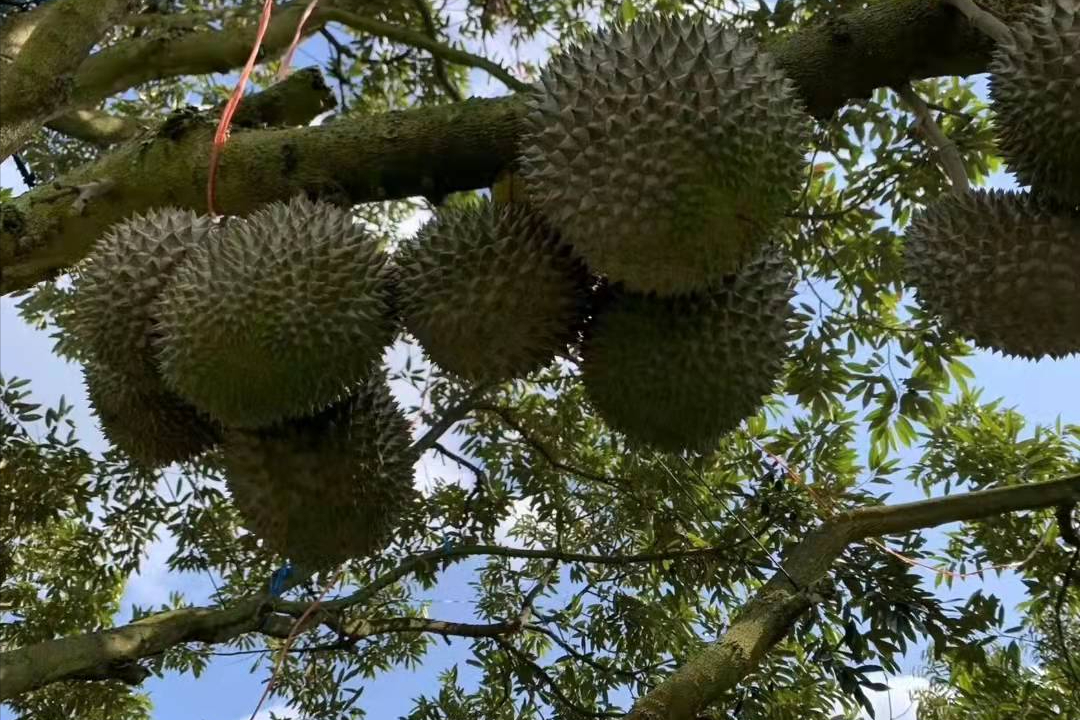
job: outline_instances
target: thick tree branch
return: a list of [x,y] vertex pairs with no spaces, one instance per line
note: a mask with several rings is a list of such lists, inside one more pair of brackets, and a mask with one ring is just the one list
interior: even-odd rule
[[[499,171],[516,161],[523,103],[513,97],[496,100],[477,100],[378,116],[342,120],[324,127],[237,133],[225,151],[219,177],[219,201],[226,212],[243,213],[267,202],[286,199],[300,192],[357,202],[446,193],[489,186]],[[808,108],[818,117],[827,117],[849,100],[867,97],[879,86],[897,87],[910,80],[943,75],[966,75],[985,71],[993,44],[954,9],[932,0],[894,0],[874,4],[821,25],[805,28],[781,40],[771,48],[781,66],[796,83]],[[0,292],[11,292],[51,276],[83,257],[96,237],[111,224],[135,212],[170,203],[205,211],[206,160],[212,128],[202,127],[143,146],[124,148],[61,179],[66,187],[102,178],[114,181],[111,195],[76,216],[51,187],[39,188],[0,208],[0,262],[4,269]],[[168,53],[134,52],[124,62],[184,73],[226,70],[240,62],[250,40],[245,30],[227,43],[178,39],[166,42]],[[997,3],[1016,15],[1030,7],[1033,0]],[[278,12],[279,20],[294,11],[291,4]],[[181,51],[185,41],[197,45]],[[207,67],[206,57],[217,58]]]
[[[265,90],[247,95],[233,119],[233,126],[238,128],[285,127],[304,125],[321,113],[334,107],[336,101],[318,68],[305,68],[295,72]],[[100,147],[105,147],[130,140],[146,132],[152,126],[149,122],[110,114],[99,110],[79,110],[59,117],[46,125],[53,130]],[[225,104],[221,103],[205,113],[208,117],[216,118]]]
[[116,21],[128,12],[132,4],[132,0],[56,0],[13,18],[0,34],[0,162],[14,153],[47,121],[67,105],[74,92],[73,73],[78,69],[93,47]]
[[861,508],[844,512],[822,524],[783,556],[782,562],[800,589],[796,590],[785,575],[777,573],[746,604],[721,638],[685,663],[664,682],[639,700],[627,720],[691,720],[755,668],[767,651],[784,637],[802,613],[818,601],[815,589],[826,577],[831,566],[849,544],[870,537],[907,532],[954,522],[980,519],[1017,511],[1047,508],[1080,499],[1080,474],[1053,481],[1006,487],[899,505]]

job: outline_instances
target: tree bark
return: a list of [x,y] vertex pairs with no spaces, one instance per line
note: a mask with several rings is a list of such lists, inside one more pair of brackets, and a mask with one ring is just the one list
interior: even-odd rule
[[[753,669],[769,649],[785,636],[796,619],[815,601],[814,588],[848,544],[864,538],[1080,501],[1080,475],[1047,482],[1000,488],[894,506],[867,507],[848,511],[823,524],[787,553],[782,561],[789,575],[777,574],[749,601],[721,639],[688,662],[638,703],[628,717],[633,720],[689,720]],[[237,601],[232,607],[195,607],[157,614],[115,629],[53,640],[0,653],[0,701],[65,679],[141,679],[133,663],[185,642],[223,643],[245,633],[257,632],[276,637],[287,636],[291,618],[301,617],[309,607],[304,603],[274,600],[263,594]],[[646,563],[707,554],[719,549],[696,549],[621,556],[599,556],[548,550],[479,545],[444,548],[410,558],[349,596],[323,603],[321,613],[328,614],[369,603],[381,590],[434,563],[444,563],[475,555],[550,559],[565,562],[616,564]],[[510,634],[522,630],[522,624],[511,621],[482,626],[414,618],[371,619],[343,628],[350,639],[391,632],[423,632],[474,637]]]
[[[244,213],[264,203],[304,193],[352,203],[431,195],[489,186],[498,172],[513,163],[518,152],[523,104],[518,96],[493,100],[472,100],[450,105],[340,121],[326,126],[299,130],[238,132],[225,151],[219,175],[220,203],[225,212]],[[0,293],[16,291],[57,274],[83,257],[102,230],[131,214],[168,203],[203,210],[211,127],[187,127],[182,134],[159,136],[154,142],[119,149],[112,155],[66,176],[55,186],[42,187],[0,207]],[[785,72],[794,80],[809,111],[824,119],[850,100],[868,97],[875,89],[933,76],[985,72],[993,45],[952,8],[931,0],[890,0],[799,31],[770,47]],[[74,189],[96,180],[112,190],[95,201],[72,207]],[[1028,8],[1034,0],[1020,0],[1006,5],[1012,13]],[[233,55],[222,56],[223,66],[238,61]],[[178,64],[173,69],[195,70],[194,66]],[[204,55],[191,49],[192,61]],[[208,70],[199,59],[198,71]]]
[[685,663],[664,682],[638,701],[625,720],[692,720],[756,667],[768,650],[786,636],[798,618],[818,600],[817,588],[846,546],[864,538],[907,532],[953,522],[974,520],[1022,510],[1041,509],[1080,501],[1080,474],[1053,481],[1012,486],[893,506],[866,507],[847,511],[823,523],[782,557],[780,563],[787,573],[776,573],[747,603],[722,637]]
[[132,0],[57,0],[14,17],[0,35],[0,162],[16,151],[45,123],[67,107],[74,93],[76,84],[72,76],[102,37],[131,8]]

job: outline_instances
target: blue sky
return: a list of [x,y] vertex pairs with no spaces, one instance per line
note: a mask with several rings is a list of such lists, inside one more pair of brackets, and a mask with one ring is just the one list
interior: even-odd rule
[[[1051,424],[1060,417],[1067,422],[1080,423],[1080,359],[1031,363],[979,353],[968,361],[988,398],[1003,397],[1034,423]],[[259,696],[264,673],[250,675],[251,657],[216,658],[201,678],[172,675],[144,684],[155,703],[154,720],[247,720]],[[52,355],[48,335],[29,327],[18,318],[12,299],[0,298],[0,371],[5,376],[30,377],[38,400],[52,405],[63,395],[74,404],[76,422],[88,448],[99,449],[104,446],[88,408],[78,368]],[[467,639],[435,644],[420,671],[394,671],[368,684],[360,704],[374,718],[392,718],[410,710],[412,696],[421,689],[434,690],[436,675],[443,669],[470,656]],[[211,587],[208,578],[198,575],[170,575],[163,563],[171,547],[167,537],[152,547],[141,574],[131,580],[125,594],[124,604],[152,605],[164,602],[170,591],[180,590],[193,602],[205,601]],[[450,620],[470,620],[470,564],[462,564],[446,573],[436,591],[430,594],[432,616]],[[1009,607],[1022,600],[1022,587],[1010,572],[1003,576],[962,582],[947,593],[949,597],[963,597],[978,586],[1003,597]],[[911,719],[906,689],[918,681],[904,676],[893,681],[897,688],[892,700],[893,717]],[[427,457],[417,472],[422,484],[437,476],[452,480],[460,476],[458,470]],[[504,93],[503,86],[478,71],[470,74],[473,94],[492,95]],[[326,55],[321,38],[308,42],[297,56],[297,65],[313,64]],[[543,60],[546,42],[542,40],[516,49],[521,60]],[[10,161],[0,166],[0,186],[24,190]],[[505,37],[487,42],[486,53],[512,63]],[[922,492],[912,487],[898,487],[897,499],[921,497]],[[887,697],[880,696],[880,717],[889,717]],[[917,670],[918,654],[910,655],[907,670]],[[1004,186],[1012,184],[1008,176],[998,176],[994,184]],[[406,235],[416,226],[418,219],[399,231]],[[400,350],[392,355],[399,363],[403,356]],[[415,398],[401,397],[404,404],[415,402]],[[472,669],[462,664],[463,673]]]

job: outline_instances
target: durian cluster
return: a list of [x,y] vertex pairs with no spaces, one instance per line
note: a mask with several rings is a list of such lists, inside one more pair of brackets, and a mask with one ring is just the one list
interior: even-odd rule
[[191,459],[219,445],[227,482],[244,524],[268,546],[311,567],[377,552],[390,540],[394,525],[413,500],[410,424],[391,397],[378,360],[397,332],[390,263],[379,242],[355,224],[348,211],[298,197],[289,203],[273,203],[247,217],[219,224],[189,212],[164,208],[113,226],[74,275],[75,312],[69,326],[83,354],[88,394],[107,437],[139,463],[153,469]]
[[341,209],[300,199],[221,224],[172,210],[130,220],[109,232],[79,278],[81,336],[94,351],[86,374],[100,419],[114,441],[150,466],[185,459],[219,442],[236,504],[248,525],[271,546],[299,557],[335,560],[377,548],[410,496],[407,427],[378,374],[376,361],[401,326],[416,337],[434,363],[469,383],[496,383],[521,378],[563,356],[579,363],[586,391],[599,414],[633,441],[669,451],[705,450],[758,409],[779,378],[791,336],[792,271],[776,249],[775,235],[802,176],[811,121],[774,61],[749,41],[704,19],[646,19],[599,32],[553,60],[530,97],[521,159],[504,192],[471,206],[446,206],[390,259]]
[[1042,0],[1010,28],[1010,37],[998,43],[991,65],[990,90],[999,146],[1007,164],[1029,191],[956,194],[938,199],[912,220],[905,251],[908,278],[925,310],[939,318],[944,325],[983,348],[1026,359],[1058,358],[1080,352],[1080,0]]

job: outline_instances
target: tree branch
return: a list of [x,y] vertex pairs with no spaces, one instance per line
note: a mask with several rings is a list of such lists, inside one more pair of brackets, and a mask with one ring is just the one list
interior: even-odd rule
[[[489,186],[499,172],[517,159],[523,103],[513,96],[496,100],[479,100],[345,120],[322,127],[237,133],[225,150],[219,177],[219,199],[225,212],[242,213],[301,192],[355,202],[363,202],[451,192]],[[896,87],[911,80],[944,75],[965,75],[986,71],[993,43],[950,7],[930,0],[896,0],[878,3],[784,37],[770,48],[815,116],[825,118],[851,99],[867,97],[878,87]],[[112,224],[136,212],[168,203],[205,211],[206,156],[213,128],[194,128],[181,137],[161,138],[146,146],[126,147],[61,179],[67,186],[98,178],[113,179],[115,190],[106,201],[90,205],[81,216],[49,198],[50,188],[38,188],[0,207],[0,263],[4,268],[0,292],[12,292],[54,275],[83,257],[96,237]],[[218,38],[216,32],[200,32],[135,48],[128,43],[116,46],[129,48],[111,64],[133,65],[138,76],[121,81],[101,67],[110,48],[87,61],[80,72],[85,84],[100,74],[98,99],[147,76],[227,70],[241,61],[251,45],[248,28]],[[1025,12],[1034,0],[996,1],[1009,15]],[[279,23],[300,11],[289,4],[277,13]],[[272,36],[269,52],[286,41]],[[346,18],[336,6],[325,11]],[[321,27],[318,21],[308,24],[311,32]]]
[[478,400],[488,388],[485,384],[473,388],[467,396],[457,404],[446,409],[438,419],[429,429],[426,433],[413,444],[410,449],[413,454],[418,457],[433,447],[444,434],[458,422],[464,419],[476,406]]
[[99,110],[77,110],[49,121],[46,126],[55,131],[68,136],[103,148],[132,139],[149,127],[147,122],[133,118],[115,115]]
[[17,151],[46,122],[66,107],[75,90],[72,74],[78,69],[93,47],[110,27],[131,8],[132,0],[57,0],[14,17],[0,35],[0,162]]
[[[233,120],[233,126],[245,128],[272,127],[287,127],[305,125],[321,113],[334,107],[336,101],[318,68],[305,68],[290,74],[285,78],[262,91],[250,94],[245,97]],[[46,124],[50,129],[103,148],[132,139],[146,132],[152,125],[147,121],[114,115],[98,110],[79,110],[59,117]],[[204,112],[207,117],[216,117],[224,107],[224,102]]]
[[[80,677],[101,677],[107,668],[121,667],[186,642],[221,643],[251,631],[279,637],[292,623],[276,613],[295,616],[308,608],[310,603],[271,600],[264,592],[238,601],[231,607],[195,607],[159,613],[118,628],[53,640],[0,653],[0,701],[58,681]],[[786,555],[784,561],[801,589],[816,586],[848,543],[872,536],[903,532],[953,522],[984,518],[1019,510],[1045,508],[1080,500],[1080,474],[1055,481],[1014,486],[901,505],[862,508],[845,512],[820,526]],[[774,576],[744,607],[723,638],[692,659],[639,702],[629,718],[687,720],[747,674],[816,599],[811,591],[793,591],[787,578]],[[366,603],[385,588],[432,563],[476,555],[482,555],[607,564],[649,562],[722,552],[727,548],[710,548],[633,555],[613,556],[477,545],[453,546],[412,557],[349,596],[321,603],[324,614]],[[464,624],[446,623],[421,626],[413,618],[371,620],[378,632],[499,633]],[[522,627],[519,619],[496,625],[503,630]]]
[[777,573],[746,603],[722,637],[686,662],[666,680],[641,699],[627,716],[627,720],[691,720],[754,669],[768,650],[782,639],[803,612],[821,599],[814,591],[825,578],[833,563],[849,544],[869,537],[908,532],[953,522],[974,520],[1022,510],[1041,509],[1080,499],[1080,474],[1048,482],[1024,484],[892,506],[865,507],[843,512],[821,525],[786,553],[782,561],[801,590],[795,590],[787,578]]

